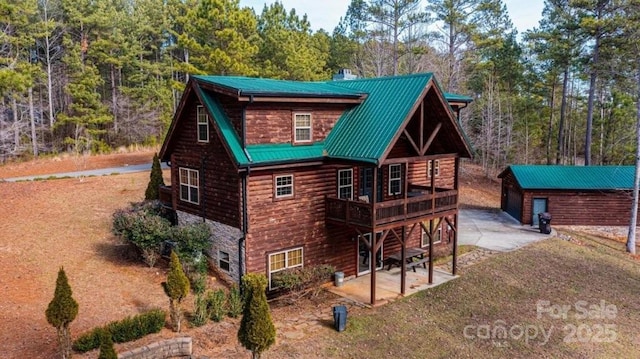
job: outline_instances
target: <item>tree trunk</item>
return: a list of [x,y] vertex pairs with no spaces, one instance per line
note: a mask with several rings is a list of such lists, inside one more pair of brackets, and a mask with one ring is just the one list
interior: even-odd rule
[[112,106],[113,123],[114,129],[114,133],[117,134],[119,129],[118,128],[117,105],[117,94],[116,79],[116,75],[115,66],[111,64],[110,69],[111,84]]
[[637,77],[636,116],[636,143],[635,166],[635,173],[633,193],[633,198],[626,247],[627,252],[634,254],[636,253],[636,230],[638,210],[640,179],[640,58],[638,61]]
[[556,157],[556,164],[561,164],[564,160],[565,156],[564,141],[565,132],[564,127],[566,109],[567,101],[567,93],[569,70],[568,66],[564,68],[563,78],[562,93],[559,124],[558,133],[558,139]]
[[20,141],[20,131],[18,111],[17,104],[17,100],[14,98],[12,98],[12,107],[13,117],[14,139],[14,155],[18,153],[19,153]]
[[28,92],[29,110],[31,129],[31,136],[32,148],[34,157],[38,157],[38,151],[37,138],[35,122],[35,117],[33,99],[33,88],[29,86]]
[[551,90],[550,107],[549,121],[548,125],[547,138],[547,164],[550,165],[551,163],[551,141],[553,129],[554,112],[555,102],[555,88],[556,82],[554,77]]
[[57,328],[57,334],[60,353],[60,357],[63,359],[71,359],[71,345],[72,347],[71,339],[70,330],[69,332],[68,324],[62,326]]
[[590,83],[588,97],[587,118],[586,122],[585,139],[585,165],[591,165],[591,147],[592,137],[593,115],[594,100],[597,75],[596,68],[598,63],[600,38],[596,36],[596,41],[594,46],[594,50],[590,74]]

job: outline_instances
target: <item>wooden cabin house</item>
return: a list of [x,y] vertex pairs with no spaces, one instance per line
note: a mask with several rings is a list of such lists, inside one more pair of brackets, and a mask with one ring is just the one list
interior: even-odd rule
[[[375,303],[375,272],[394,254],[404,262],[411,248],[428,253],[430,274],[433,270],[433,255],[437,250],[455,253],[458,222],[458,180],[459,158],[471,156],[471,151],[455,115],[472,99],[442,92],[431,73],[402,76],[322,82],[302,82],[227,76],[192,76],[187,85],[159,156],[171,166],[172,185],[161,190],[161,198],[176,211],[179,223],[206,221],[212,229],[212,247],[209,255],[217,270],[235,282],[246,272],[263,272],[269,279],[270,290],[275,289],[271,278],[277,272],[291,268],[330,264],[347,277],[371,274],[371,302]],[[403,294],[406,268],[402,265],[402,290]]]
[[548,165],[510,165],[499,176],[502,180],[501,208],[523,224],[538,226],[538,212],[549,212],[552,217],[552,224],[567,225],[597,225],[628,226],[632,207],[632,194],[635,172],[635,166],[570,166]]

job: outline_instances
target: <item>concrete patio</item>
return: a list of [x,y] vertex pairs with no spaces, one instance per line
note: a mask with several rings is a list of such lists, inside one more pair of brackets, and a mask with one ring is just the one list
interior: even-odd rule
[[[390,270],[383,269],[376,271],[376,306],[385,304],[389,302],[404,297],[400,292],[401,284],[401,269],[397,267]],[[342,286],[338,287],[332,285],[327,288],[330,292],[354,301],[365,306],[370,306],[370,293],[371,275],[367,274],[358,277],[345,279]],[[458,277],[437,267],[433,270],[433,284],[428,284],[428,269],[418,267],[414,273],[411,269],[406,271],[406,292],[404,296],[408,296],[416,293],[422,290],[434,287]]]

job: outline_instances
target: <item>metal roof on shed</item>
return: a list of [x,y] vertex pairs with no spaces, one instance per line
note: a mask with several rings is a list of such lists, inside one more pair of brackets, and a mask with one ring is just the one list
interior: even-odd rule
[[503,178],[509,170],[511,171],[521,188],[526,189],[580,190],[624,190],[633,188],[635,172],[635,167],[631,166],[572,166],[550,165],[511,165],[501,173],[499,177]]
[[326,140],[326,149],[330,157],[359,160],[366,162],[377,163],[384,153],[402,124],[409,115],[416,102],[420,100],[420,96],[433,76],[429,73],[411,75],[344,81],[335,82],[339,86],[368,93],[367,99],[361,104],[345,112],[338,121]]

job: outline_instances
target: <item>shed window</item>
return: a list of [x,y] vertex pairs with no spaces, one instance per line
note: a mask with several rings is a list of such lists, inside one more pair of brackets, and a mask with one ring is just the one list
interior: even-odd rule
[[271,290],[276,288],[273,284],[273,274],[288,269],[295,268],[303,266],[303,247],[287,250],[275,253],[269,255],[269,289]]
[[353,199],[353,169],[347,169],[343,170],[338,170],[338,197],[342,199],[346,199],[351,200]]
[[295,113],[294,116],[294,142],[311,142],[312,138],[312,129],[311,114],[307,113]]
[[293,175],[283,175],[281,176],[276,176],[274,180],[275,184],[275,197],[279,199],[284,198],[293,197],[294,193],[293,182]]
[[402,193],[402,166],[399,164],[393,164],[389,166],[389,195],[396,195]]
[[180,199],[183,201],[195,204],[199,204],[199,172],[196,170],[184,168],[179,168],[180,192]]
[[197,107],[197,118],[198,138],[198,142],[209,142],[209,123],[208,116],[203,106],[199,105]]

